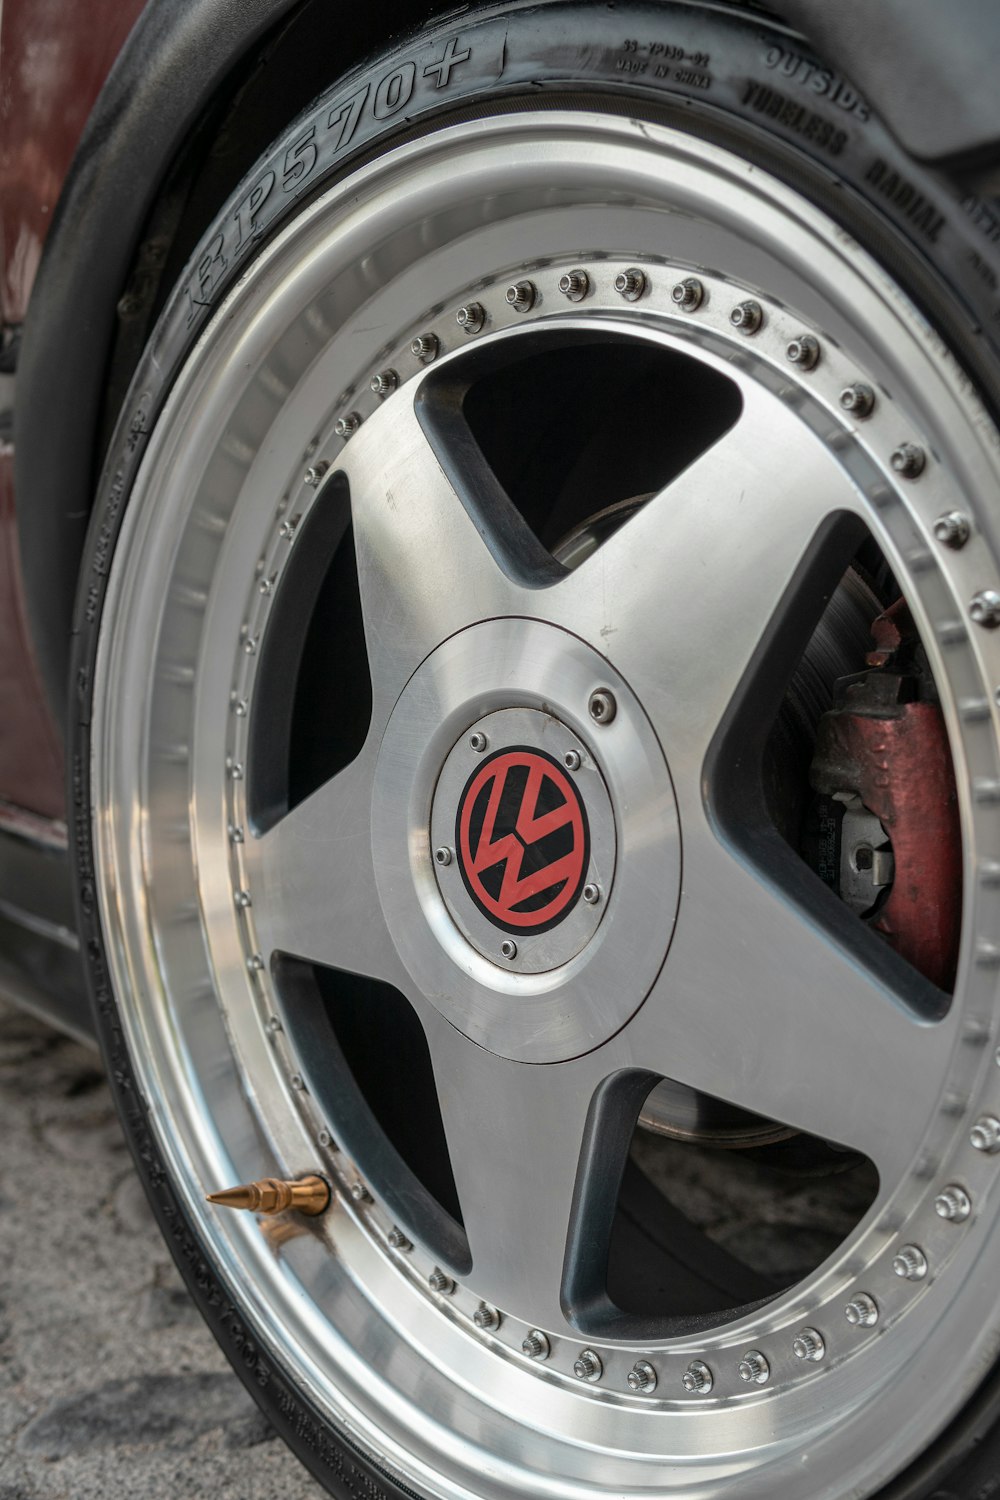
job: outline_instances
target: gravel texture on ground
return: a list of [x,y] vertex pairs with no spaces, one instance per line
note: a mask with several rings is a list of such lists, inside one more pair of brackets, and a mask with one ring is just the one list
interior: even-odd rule
[[124,1143],[97,1056],[25,1013],[0,1003],[0,1500],[321,1500],[324,1493],[277,1437],[227,1364],[197,1313],[156,1230]]

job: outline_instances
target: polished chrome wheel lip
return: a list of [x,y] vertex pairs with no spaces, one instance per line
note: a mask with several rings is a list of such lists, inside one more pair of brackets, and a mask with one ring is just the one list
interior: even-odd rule
[[[151,440],[112,573],[98,663],[94,739],[95,853],[108,959],[155,1135],[211,1254],[315,1401],[415,1489],[448,1497],[480,1492],[486,1467],[497,1495],[533,1490],[542,1469],[565,1499],[600,1488],[698,1495],[759,1494],[797,1483],[805,1442],[816,1500],[875,1490],[954,1414],[1000,1346],[1000,1313],[982,1299],[998,1226],[994,1160],[968,1148],[970,1118],[1000,1105],[1000,1072],[992,1064],[1000,855],[992,819],[1000,788],[992,690],[1000,675],[997,639],[968,625],[964,603],[997,577],[988,506],[997,489],[991,430],[956,364],[872,262],[820,214],[758,171],[661,127],[573,114],[522,115],[455,128],[398,150],[320,198],[258,261],[218,315],[180,379]],[[512,266],[502,230],[529,256],[580,262],[589,242],[634,264],[658,201],[669,210],[671,262],[696,269],[714,297],[736,282],[759,293],[780,280],[783,303],[819,330],[830,353],[812,390],[835,451],[859,453],[870,466],[878,535],[904,576],[944,694],[962,800],[967,896],[963,958],[948,1033],[955,1038],[950,1078],[914,1151],[913,1177],[818,1274],[766,1314],[655,1350],[601,1350],[607,1385],[571,1384],[570,1341],[561,1333],[542,1374],[500,1339],[472,1333],[476,1292],[435,1303],[401,1257],[388,1254],[384,1214],[339,1196],[320,1237],[301,1237],[275,1256],[252,1224],[223,1222],[200,1205],[201,1190],[259,1174],[262,1135],[286,1173],[316,1167],[318,1122],[287,1083],[293,1064],[280,1031],[269,1030],[267,974],[246,969],[252,922],[233,907],[232,892],[254,877],[251,847],[222,841],[239,808],[239,724],[229,701],[253,692],[251,603],[220,597],[219,579],[246,578],[280,545],[274,499],[293,516],[302,466],[329,449],[340,403],[287,414],[264,452],[240,423],[240,399],[292,314],[279,289],[299,308],[318,296],[333,269],[372,299],[358,260],[376,213],[405,240],[408,213],[426,227],[449,195],[508,179],[518,167],[519,204],[494,202],[492,224],[445,243],[391,283],[380,306],[388,339],[412,337],[414,309],[466,298],[479,267]],[[893,1251],[945,1179],[965,1183],[977,1206],[965,1227],[919,1219],[936,1271],[917,1290],[890,1271]],[[861,349],[863,373],[883,392],[905,392],[863,428],[843,420],[826,375]],[[765,329],[762,344],[727,356],[801,400],[806,388]],[[330,393],[362,379],[380,355],[348,315],[337,338],[354,363],[340,384],[329,380],[317,338],[315,378]],[[935,467],[905,496],[887,466],[890,449],[914,431],[923,433]],[[960,495],[977,522],[971,544],[953,559],[934,547],[933,520]],[[875,1291],[884,1313],[877,1335],[819,1319],[857,1291]],[[781,1352],[802,1323],[820,1326],[829,1350],[824,1364],[797,1371]],[[627,1395],[623,1375],[641,1352],[660,1368],[654,1401]],[[738,1389],[736,1359],[762,1347],[773,1372],[771,1385]],[[698,1359],[714,1367],[715,1387],[690,1402],[679,1386],[679,1372]],[[698,347],[691,316],[673,313],[672,336]],[[573,208],[555,203],[560,184],[584,184]],[[348,1183],[353,1166],[331,1157],[330,1176]],[[237,663],[206,647],[229,636]],[[712,270],[700,245],[713,244],[726,276]],[[925,1400],[927,1363],[937,1371],[932,1407]],[[211,1002],[217,989],[234,1000],[223,1017]],[[379,1355],[389,1337],[394,1351],[391,1372]],[[254,1080],[252,1106],[240,1081]]]

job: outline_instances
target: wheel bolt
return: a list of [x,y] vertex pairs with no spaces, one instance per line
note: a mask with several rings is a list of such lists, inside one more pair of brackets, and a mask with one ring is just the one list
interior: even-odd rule
[[693,312],[700,307],[705,297],[705,290],[703,284],[696,277],[687,277],[674,285],[671,291],[671,299],[678,308],[684,311]]
[[503,958],[511,962],[517,955],[517,945],[512,939],[505,939],[500,946],[500,953]]
[[587,904],[596,905],[600,900],[601,893],[600,888],[596,883],[590,882],[585,885],[582,892],[583,899]]
[[994,590],[981,590],[973,598],[970,603],[969,610],[970,616],[974,622],[984,628],[992,629],[1000,625],[1000,593]]
[[714,1383],[714,1378],[711,1370],[703,1361],[697,1360],[690,1363],[682,1378],[682,1383],[686,1391],[693,1394],[708,1394],[712,1390]]
[[264,966],[264,961],[261,955],[256,953],[247,958],[247,967],[250,972],[257,972],[263,970]]
[[530,311],[534,306],[537,296],[537,289],[531,281],[525,280],[509,285],[505,293],[505,299],[509,306],[516,312],[523,313]]
[[953,511],[942,514],[935,520],[933,528],[935,538],[944,545],[954,550],[959,550],[967,543],[970,533],[970,523],[968,517],[958,511]]
[[393,1227],[389,1232],[388,1237],[388,1242],[391,1247],[402,1252],[408,1252],[412,1250],[412,1243],[406,1235],[397,1227]]
[[995,1116],[985,1115],[980,1118],[973,1127],[969,1137],[973,1148],[988,1154],[993,1154],[1000,1150],[1000,1121]]
[[738,1373],[743,1381],[749,1383],[763,1384],[768,1381],[770,1374],[770,1366],[765,1356],[758,1351],[752,1350],[747,1352],[738,1367]]
[[370,1200],[370,1195],[364,1183],[359,1180],[357,1180],[351,1184],[349,1191],[351,1198],[356,1202],[360,1203],[365,1202]]
[[307,468],[304,475],[304,482],[307,486],[315,488],[319,485],[323,477],[329,468],[329,464],[325,461],[320,462]]
[[477,1328],[486,1331],[491,1331],[499,1328],[501,1317],[497,1310],[482,1301],[473,1313],[473,1320]]
[[435,850],[434,857],[436,863],[440,866],[445,867],[451,864],[453,857],[453,852],[448,846],[440,846]]
[[820,356],[820,347],[817,339],[809,333],[800,335],[788,343],[786,347],[786,356],[789,362],[797,365],[804,370],[811,370],[818,364]]
[[586,271],[578,269],[564,274],[559,280],[558,289],[565,297],[574,302],[579,302],[585,299],[590,289],[590,280]]
[[972,1209],[971,1199],[966,1191],[957,1184],[952,1184],[943,1189],[934,1201],[934,1210],[941,1218],[957,1223],[962,1222],[970,1216]]
[[399,382],[398,373],[394,369],[388,368],[372,376],[370,383],[370,388],[373,393],[381,398],[388,396],[398,387]]
[[535,1329],[528,1332],[522,1343],[522,1351],[527,1357],[537,1360],[544,1360],[548,1359],[550,1352],[549,1342],[545,1334],[539,1330]]
[[335,425],[335,434],[342,439],[347,439],[355,433],[361,425],[362,419],[360,414],[354,411],[338,419]]
[[567,769],[572,772],[579,770],[581,763],[581,757],[579,751],[572,749],[565,753],[564,758],[564,763]]
[[616,700],[610,690],[600,689],[591,694],[588,707],[591,717],[596,723],[605,725],[611,722],[615,717],[617,710]]
[[440,347],[439,340],[435,334],[429,332],[418,336],[412,340],[410,347],[411,354],[424,363],[429,363],[437,357]]
[[631,267],[616,276],[614,285],[615,289],[626,301],[635,302],[641,298],[647,288],[647,279],[645,273],[637,267]]
[[871,387],[861,382],[856,382],[841,391],[839,399],[841,408],[850,413],[857,419],[864,419],[871,415],[875,402],[875,396]]
[[902,1248],[892,1261],[892,1267],[894,1274],[904,1279],[915,1281],[921,1280],[927,1275],[928,1263],[925,1255],[921,1249],[914,1245],[907,1245]]
[[585,1349],[575,1361],[573,1368],[575,1376],[580,1379],[593,1383],[599,1382],[603,1374],[603,1364],[596,1352],[590,1349]]
[[821,1361],[825,1354],[825,1343],[821,1335],[817,1330],[810,1328],[805,1328],[794,1339],[792,1345],[793,1353],[796,1358],[816,1362]]
[[731,310],[729,320],[731,325],[745,335],[752,335],[757,333],[763,325],[764,315],[759,303],[753,300],[747,300],[738,304]]
[[655,1390],[657,1383],[657,1376],[654,1367],[646,1361],[637,1361],[627,1375],[627,1384],[632,1391],[637,1393],[648,1394]]
[[456,318],[457,325],[468,334],[474,334],[479,332],[483,327],[486,321],[486,311],[482,304],[474,302],[464,306],[457,311]]
[[487,748],[488,742],[487,736],[479,730],[470,734],[469,743],[472,750],[478,753],[482,753]]
[[455,1281],[439,1268],[435,1267],[428,1279],[428,1284],[433,1291],[442,1294],[449,1295],[455,1292]]
[[903,443],[892,452],[890,459],[892,470],[904,478],[914,479],[922,473],[926,461],[923,449],[916,445],[908,443]]
[[879,1311],[876,1301],[869,1294],[861,1292],[857,1294],[845,1308],[845,1315],[851,1326],[870,1327],[878,1323]]

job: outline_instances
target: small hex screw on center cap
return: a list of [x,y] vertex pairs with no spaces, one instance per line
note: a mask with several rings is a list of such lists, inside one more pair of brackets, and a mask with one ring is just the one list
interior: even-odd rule
[[591,695],[588,707],[592,719],[599,724],[609,724],[614,718],[617,711],[616,701],[612,693],[606,689],[597,689]]

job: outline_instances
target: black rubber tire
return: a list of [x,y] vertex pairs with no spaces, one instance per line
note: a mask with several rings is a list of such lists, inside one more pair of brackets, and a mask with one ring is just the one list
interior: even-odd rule
[[[108,978],[95,896],[89,773],[92,679],[107,577],[121,521],[148,436],[180,367],[223,294],[270,236],[338,175],[389,144],[464,117],[573,103],[660,119],[726,146],[765,167],[820,205],[875,255],[926,313],[995,414],[1000,413],[1000,210],[962,195],[958,188],[905,157],[858,91],[815,58],[805,42],[753,11],[690,0],[595,5],[569,0],[528,3],[478,7],[419,30],[340,81],[291,125],[211,224],[168,303],[139,366],[113,439],[96,500],[77,598],[71,698],[71,809],[80,930],[101,1043],[126,1133],[159,1224],[201,1311],[226,1354],[278,1431],[332,1494],[382,1496],[408,1494],[321,1418],[242,1310],[239,1288],[227,1286],[209,1261],[175,1194],[140,1095]],[[883,1500],[983,1500],[1000,1486],[1000,1376],[993,1374],[952,1428],[882,1494]]]

